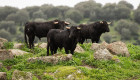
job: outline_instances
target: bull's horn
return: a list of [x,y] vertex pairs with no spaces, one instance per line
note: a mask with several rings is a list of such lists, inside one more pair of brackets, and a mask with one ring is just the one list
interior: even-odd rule
[[65,21],[65,24],[69,25],[71,23],[69,23]]
[[107,22],[108,25],[112,23],[111,22]]
[[70,27],[66,27],[66,29],[70,29]]
[[101,20],[100,23],[103,23]]
[[79,27],[77,27],[77,29],[82,29]]
[[54,24],[58,24],[58,22],[54,22]]

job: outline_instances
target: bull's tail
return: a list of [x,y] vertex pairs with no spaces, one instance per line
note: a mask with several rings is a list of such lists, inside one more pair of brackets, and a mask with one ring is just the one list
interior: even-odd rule
[[26,45],[28,46],[27,38],[26,33],[27,32],[26,29],[27,23],[25,24],[24,33],[24,37]]

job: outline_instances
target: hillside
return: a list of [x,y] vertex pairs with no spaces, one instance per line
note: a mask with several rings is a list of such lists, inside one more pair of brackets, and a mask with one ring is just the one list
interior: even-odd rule
[[[75,52],[71,60],[61,61],[57,61],[59,62],[55,64],[51,63],[47,63],[43,62],[40,60],[33,62],[29,62],[28,60],[33,57],[36,58],[36,57],[40,57],[42,58],[46,56],[46,48],[39,48],[39,46],[37,46],[33,49],[35,50],[29,49],[25,46],[20,49],[29,53],[21,56],[17,56],[12,59],[8,59],[0,62],[4,64],[3,65],[1,69],[0,67],[0,72],[6,72],[7,74],[7,78],[8,80],[12,80],[12,76],[21,77],[21,76],[15,76],[18,75],[22,75],[23,78],[24,76],[24,79],[30,78],[30,75],[32,75],[32,80],[52,80],[56,79],[60,80],[64,79],[69,80],[73,79],[88,80],[130,80],[134,79],[132,80],[140,79],[140,46],[136,46],[131,44],[127,44],[127,47],[130,54],[130,57],[125,57],[118,55],[120,56],[114,57],[117,58],[121,61],[119,62],[118,62],[111,60],[96,60],[94,59],[94,55],[95,51],[91,50],[90,48],[92,44],[90,43],[84,43],[83,45],[79,45],[86,51],[82,53]],[[13,42],[8,42],[4,44],[4,46],[8,51],[8,49],[12,49],[14,44]],[[63,49],[62,51],[59,50],[57,55],[66,55]],[[28,72],[30,73],[25,73]]]
[[[26,22],[33,22],[31,21],[38,22],[45,22],[57,19],[71,23],[69,26],[83,24],[89,24],[98,21],[103,21],[112,22],[110,26],[109,24],[110,30],[110,32],[108,33],[103,34],[101,37],[101,41],[105,41],[109,43],[120,40],[125,42],[128,43],[132,42],[131,43],[136,45],[140,45],[140,14],[140,5],[136,8],[138,9],[134,9],[134,5],[126,1],[120,1],[117,3],[108,3],[104,5],[100,4],[93,0],[87,0],[89,1],[85,1],[77,3],[74,7],[64,6],[55,6],[50,4],[46,4],[39,6],[31,6],[21,9],[15,7],[7,6],[0,7],[0,37],[8,39],[9,41],[18,42],[24,42],[24,27]],[[34,42],[40,42],[38,38],[36,38]],[[46,42],[46,38],[41,41]]]

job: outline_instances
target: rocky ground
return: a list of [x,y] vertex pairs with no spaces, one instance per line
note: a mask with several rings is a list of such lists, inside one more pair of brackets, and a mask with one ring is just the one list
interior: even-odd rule
[[[0,80],[51,80],[55,79],[76,80],[81,80],[98,79],[96,80],[103,79],[131,79],[136,76],[136,79],[140,78],[140,69],[137,67],[140,67],[140,46],[128,45],[120,41],[115,42],[108,44],[110,43],[103,42],[99,44],[95,43],[92,44],[86,43],[84,45],[78,44],[75,50],[75,54],[74,55],[70,54],[65,54],[64,50],[60,51],[58,49],[58,53],[54,55],[46,56],[46,49],[47,43],[39,43],[34,45],[37,46],[33,49],[29,49],[22,43],[16,43],[8,42],[6,39],[0,38]],[[134,71],[130,71],[131,68]]]

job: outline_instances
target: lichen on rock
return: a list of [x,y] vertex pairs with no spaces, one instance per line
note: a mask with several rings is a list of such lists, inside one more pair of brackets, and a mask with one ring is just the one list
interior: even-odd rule
[[73,80],[85,80],[87,78],[83,73],[82,71],[75,67],[71,66],[65,66],[58,68],[54,74],[54,78],[59,79]]

